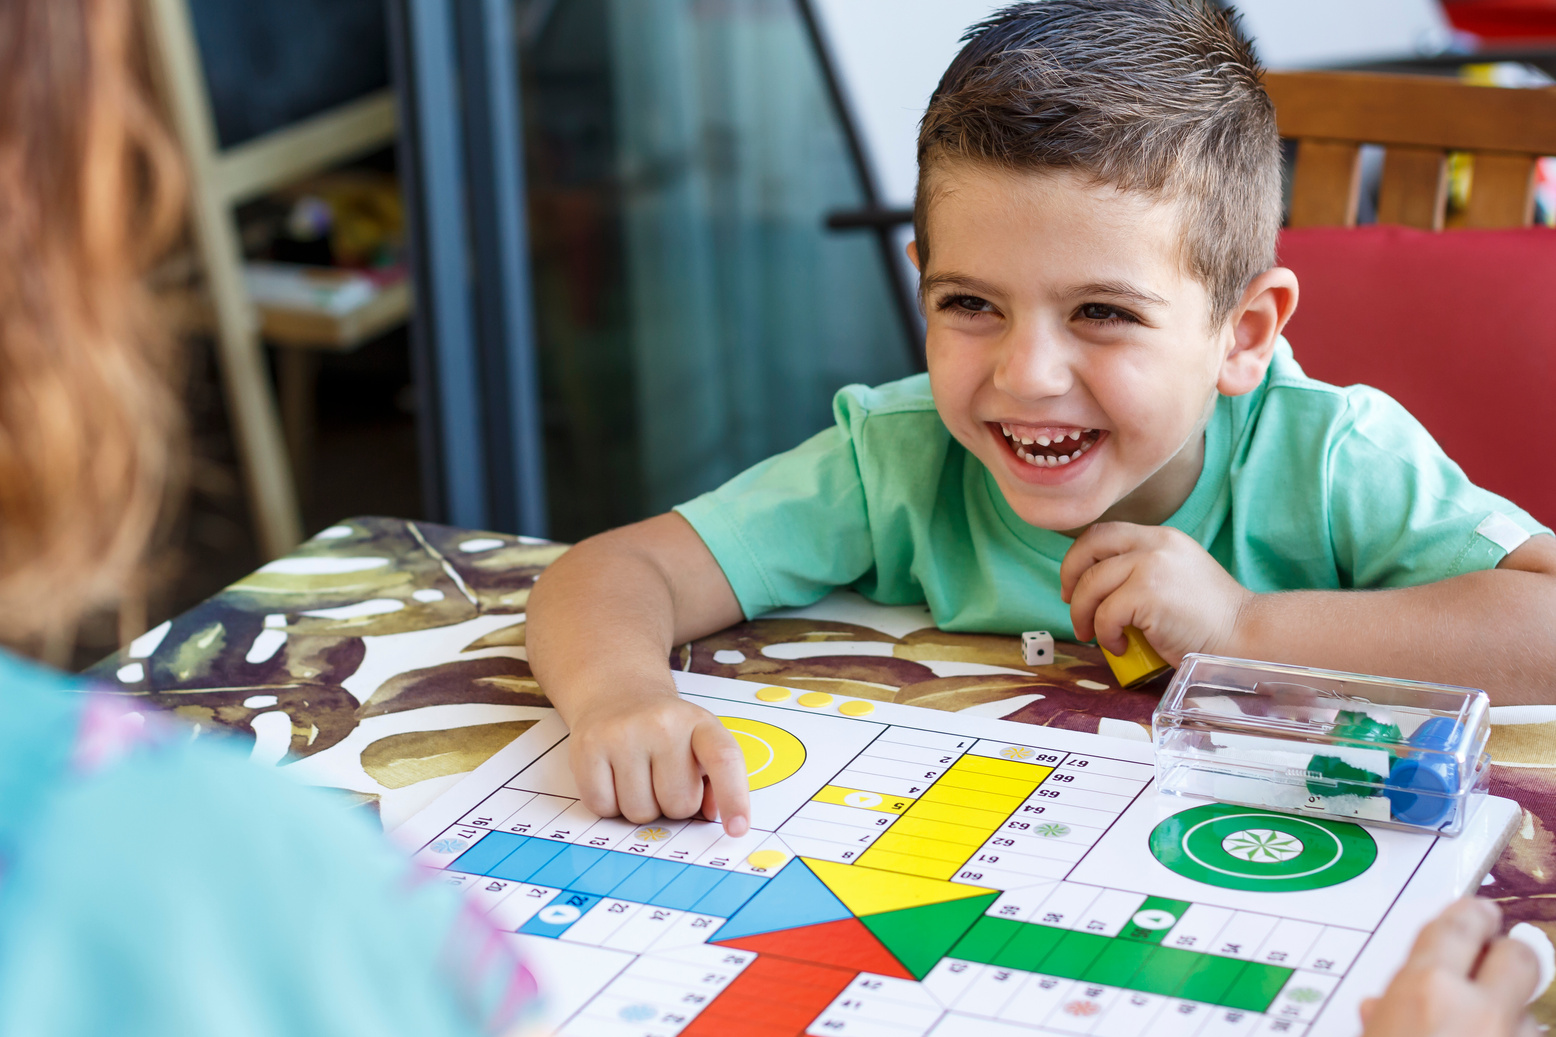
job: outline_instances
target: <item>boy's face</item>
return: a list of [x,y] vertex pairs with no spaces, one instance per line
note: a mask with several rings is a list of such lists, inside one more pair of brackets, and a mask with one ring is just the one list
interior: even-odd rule
[[991,470],[1013,510],[1032,526],[1073,532],[1101,519],[1161,523],[1185,501],[1201,471],[1204,426],[1215,404],[1223,363],[1235,340],[1229,327],[1211,328],[1208,290],[1182,268],[1178,210],[1141,194],[1092,185],[1065,173],[1010,172],[969,163],[947,163],[934,175],[935,193],[928,212],[929,262],[923,273],[928,365],[936,408],[953,435]]

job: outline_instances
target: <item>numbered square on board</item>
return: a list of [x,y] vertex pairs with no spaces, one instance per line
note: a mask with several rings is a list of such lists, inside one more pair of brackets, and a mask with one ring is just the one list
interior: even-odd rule
[[1048,631],[1029,631],[1021,633],[1022,641],[1023,658],[1026,665],[1033,666],[1050,664],[1054,662],[1054,639]]

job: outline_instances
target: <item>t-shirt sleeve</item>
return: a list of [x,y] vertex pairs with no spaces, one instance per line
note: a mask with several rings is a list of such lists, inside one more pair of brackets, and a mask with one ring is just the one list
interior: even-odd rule
[[852,584],[872,569],[873,553],[865,495],[852,430],[864,417],[856,400],[844,389],[834,404],[839,423],[788,451],[761,462],[718,488],[673,509],[691,524],[723,570],[747,619],[777,608],[810,605],[835,588]]
[[1331,536],[1343,584],[1360,589],[1419,585],[1493,567],[1531,536],[1552,532],[1510,501],[1475,485],[1411,414],[1384,392],[1358,387],[1348,393],[1347,415],[1336,424],[1328,455]]

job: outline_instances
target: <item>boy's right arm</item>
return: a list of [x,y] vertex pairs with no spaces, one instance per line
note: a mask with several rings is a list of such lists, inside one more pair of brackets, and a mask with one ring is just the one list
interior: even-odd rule
[[721,819],[730,835],[742,835],[749,827],[749,791],[743,755],[733,737],[711,713],[678,697],[667,663],[673,647],[742,621],[743,612],[718,563],[690,524],[678,514],[668,513],[585,540],[562,555],[536,583],[528,604],[526,644],[532,672],[571,730],[571,766],[587,807],[601,816],[621,815],[638,824],[663,816],[682,818],[698,813]]

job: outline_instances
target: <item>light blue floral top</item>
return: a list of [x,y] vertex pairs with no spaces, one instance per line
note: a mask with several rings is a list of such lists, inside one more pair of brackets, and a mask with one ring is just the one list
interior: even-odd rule
[[207,1037],[398,1035],[438,1036],[517,1032],[536,1005],[533,980],[504,938],[463,907],[453,891],[420,878],[365,817],[245,760],[231,749],[192,740],[187,730],[164,718],[144,717],[123,697],[80,694],[74,680],[0,653],[0,1035],[71,1037],[200,1035]]

